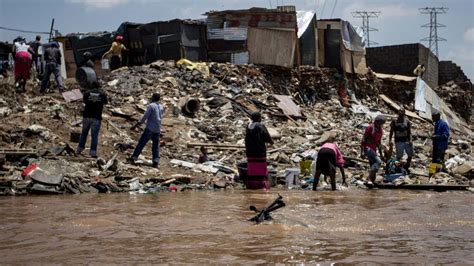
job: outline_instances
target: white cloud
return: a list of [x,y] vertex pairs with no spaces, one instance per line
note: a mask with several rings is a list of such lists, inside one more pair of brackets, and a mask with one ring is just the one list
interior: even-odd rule
[[463,36],[465,40],[474,42],[474,28],[470,28],[465,31]]
[[106,9],[129,2],[129,0],[67,0],[67,2],[78,4],[82,4],[87,8],[91,8]]

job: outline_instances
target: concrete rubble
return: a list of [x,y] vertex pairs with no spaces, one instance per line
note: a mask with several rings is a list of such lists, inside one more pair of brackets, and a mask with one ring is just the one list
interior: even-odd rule
[[[331,129],[338,133],[337,142],[346,158],[346,172],[351,189],[360,188],[367,175],[368,164],[358,157],[360,141],[365,128],[377,114],[382,113],[391,118],[397,117],[395,108],[378,99],[380,93],[391,96],[386,84],[372,73],[355,76],[351,79],[344,79],[333,69],[303,66],[300,70],[268,66],[205,63],[207,67],[191,68],[173,61],[160,60],[148,65],[119,68],[103,78],[102,86],[109,96],[109,104],[104,110],[98,150],[99,159],[75,155],[74,150],[81,128],[82,101],[66,101],[59,93],[40,94],[37,89],[22,94],[15,92],[11,79],[0,80],[0,162],[3,154],[2,170],[0,177],[0,194],[17,195],[32,193],[61,193],[116,192],[148,193],[202,189],[240,189],[245,187],[239,182],[237,164],[245,159],[244,144],[244,129],[248,122],[250,113],[258,110],[262,112],[264,121],[276,142],[268,151],[270,165],[275,171],[271,178],[276,187],[286,187],[285,169],[298,168],[313,157]],[[430,162],[431,142],[428,136],[433,126],[427,121],[411,118],[413,127],[412,131],[415,153],[410,174],[397,179],[392,183],[473,185],[473,169],[472,136],[453,132],[447,156],[447,173],[438,173],[429,178],[427,168]],[[136,165],[126,163],[142,131],[129,129],[144,112],[152,92],[160,92],[166,111],[162,124],[160,169],[151,168],[151,148],[146,147]],[[303,171],[293,189],[310,189],[311,171]],[[200,146],[207,146],[211,161],[203,164],[197,163]],[[22,177],[22,172],[34,163],[42,170],[35,170],[40,178],[28,175]],[[299,113],[289,112],[282,106],[281,97],[273,95],[284,95],[292,97],[284,105],[294,110],[294,102]],[[26,149],[36,150],[37,154],[17,155],[8,151],[21,151]],[[67,80],[65,85],[68,91],[80,89],[74,81]],[[389,123],[386,122],[383,143],[388,144]],[[342,99],[338,91],[342,88],[346,91],[347,99]],[[412,111],[414,104],[399,102]],[[401,97],[398,91],[393,93],[395,100]],[[349,107],[342,106],[346,102],[351,102]],[[382,181],[384,177],[379,175],[378,180]]]

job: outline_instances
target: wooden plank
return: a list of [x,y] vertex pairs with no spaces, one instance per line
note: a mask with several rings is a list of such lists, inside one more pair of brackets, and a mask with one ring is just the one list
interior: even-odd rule
[[355,52],[352,52],[352,59],[354,70],[357,74],[367,74],[368,71],[366,63],[366,58],[364,54]]
[[286,67],[292,67],[293,65],[296,42],[296,35],[294,31],[257,28],[249,28],[247,44],[249,53],[249,63],[257,64],[276,65]]
[[349,73],[353,73],[352,56],[352,55],[351,51],[348,50],[343,47],[343,45],[342,41],[340,42],[341,48],[341,65],[344,72]]
[[324,29],[317,29],[318,51],[317,49],[318,59],[317,65],[325,66],[325,49],[324,40],[325,42],[324,33]]
[[291,116],[302,117],[300,107],[296,104],[294,102],[291,98],[290,96],[284,95],[271,95],[274,97],[278,100],[277,106],[282,110],[285,115]]
[[188,143],[185,145],[189,148],[198,147],[204,147],[223,148],[240,148],[244,149],[245,147],[244,145],[230,144],[209,143]]
[[[383,94],[379,94],[380,98],[385,102],[391,107],[397,111],[401,108],[398,104],[394,102],[387,96]],[[408,110],[405,110],[405,114],[410,117],[415,118],[420,120],[425,121],[423,118],[419,116],[415,113]]]

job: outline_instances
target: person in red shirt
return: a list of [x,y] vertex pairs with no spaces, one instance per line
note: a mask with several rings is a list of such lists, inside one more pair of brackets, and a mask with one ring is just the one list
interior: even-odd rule
[[[361,158],[368,157],[370,166],[369,177],[369,182],[375,183],[376,174],[380,167],[384,159],[382,150],[381,141],[383,134],[383,125],[386,121],[386,117],[382,115],[378,115],[375,119],[373,123],[369,125],[366,129],[361,142]],[[377,149],[378,149],[380,156],[377,155]]]

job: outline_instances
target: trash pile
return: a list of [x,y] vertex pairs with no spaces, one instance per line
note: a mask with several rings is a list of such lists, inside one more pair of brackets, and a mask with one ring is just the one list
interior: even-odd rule
[[452,106],[453,110],[455,111],[463,118],[469,123],[471,118],[472,112],[473,97],[474,89],[469,81],[462,83],[458,84],[453,81],[450,81],[444,85],[440,86],[435,89],[436,93],[448,103]]
[[[149,65],[119,68],[103,78],[102,87],[109,97],[109,103],[104,110],[98,150],[99,159],[75,155],[74,150],[80,135],[83,105],[76,81],[66,80],[65,85],[69,94],[61,95],[57,93],[41,94],[31,83],[26,93],[15,93],[11,79],[0,80],[0,159],[4,158],[0,175],[0,194],[49,193],[115,192],[152,193],[162,191],[182,191],[192,189],[238,189],[244,187],[239,181],[237,165],[245,159],[244,144],[244,130],[249,121],[249,114],[255,111],[262,111],[263,121],[276,143],[267,149],[271,167],[270,177],[274,186],[285,187],[291,179],[293,189],[310,189],[312,171],[308,169],[330,130],[338,133],[337,141],[346,159],[346,178],[357,186],[366,178],[368,166],[367,160],[358,158],[363,131],[376,115],[382,113],[394,119],[396,111],[378,99],[384,83],[372,74],[355,76],[350,79],[341,76],[335,69],[317,68],[308,66],[292,69],[270,66],[240,65],[159,60]],[[142,131],[130,129],[145,111],[153,92],[161,92],[161,102],[166,110],[162,124],[159,170],[151,167],[151,148],[146,146],[136,165],[126,163]],[[430,162],[431,140],[427,137],[433,127],[426,121],[412,119],[415,156],[412,162],[412,173],[406,177],[421,183],[430,183],[427,168]],[[472,137],[453,133],[448,156],[463,158],[451,167],[447,183],[468,184],[472,179],[472,168],[464,172],[474,159],[471,146]],[[43,178],[20,174],[33,164],[37,166]],[[198,163],[200,147],[207,147],[209,162]],[[388,144],[389,123],[386,122],[383,143]],[[463,166],[464,171],[453,171]]]

